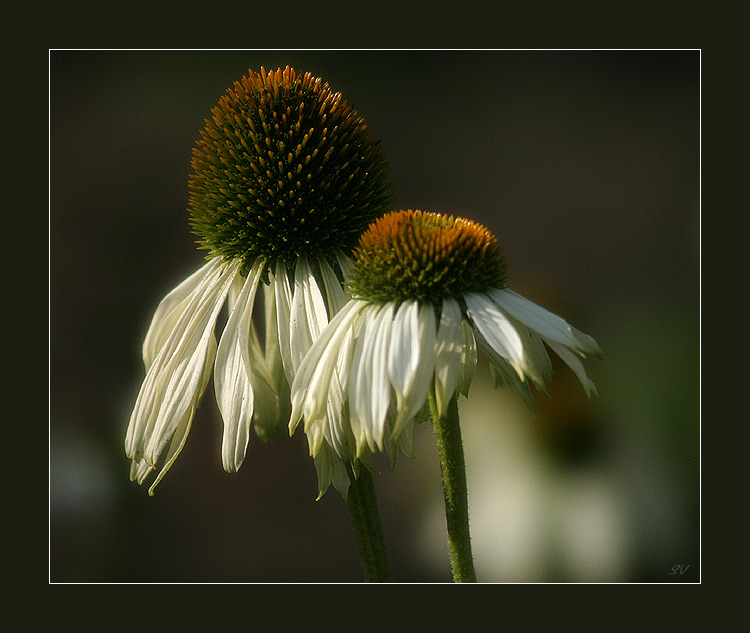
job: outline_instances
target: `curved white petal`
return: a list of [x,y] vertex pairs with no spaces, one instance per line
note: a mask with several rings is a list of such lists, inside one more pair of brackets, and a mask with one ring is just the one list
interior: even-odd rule
[[592,393],[598,395],[595,385],[588,377],[582,364],[578,357],[576,356],[565,347],[554,341],[547,341],[547,343],[554,352],[559,355],[562,360],[568,365],[578,378],[582,385],[587,396],[591,397]]
[[445,299],[442,304],[440,320],[436,336],[435,357],[435,395],[438,414],[443,418],[447,413],[448,403],[455,393],[459,378],[463,353],[462,338],[462,316],[459,304],[454,299]]
[[460,393],[468,397],[470,387],[476,372],[477,362],[478,357],[477,352],[477,347],[473,329],[469,323],[464,319],[462,319],[461,326],[462,347],[461,366],[457,387]]
[[[367,446],[367,440],[368,434],[367,430],[366,413],[370,407],[370,393],[367,374],[368,366],[363,361],[366,346],[373,338],[372,332],[374,328],[373,322],[378,306],[368,303],[361,312],[361,323],[359,335],[354,338],[353,357],[348,382],[349,421],[355,441],[356,449],[358,456]],[[361,385],[365,386],[363,391]]]
[[565,320],[541,307],[517,293],[509,289],[497,289],[490,292],[492,299],[511,316],[541,335],[543,339],[554,341],[572,349],[578,353],[589,353],[599,356],[603,354],[594,339],[571,326]]
[[418,414],[426,401],[434,373],[435,342],[436,328],[434,310],[431,304],[420,306],[417,301],[407,300],[398,308],[394,319],[389,351],[388,366],[390,380],[396,394],[397,414],[392,433],[393,437],[397,438],[406,424]]
[[505,383],[515,390],[532,413],[536,414],[536,409],[533,395],[527,381],[522,380],[519,376],[516,368],[511,366],[507,359],[502,357],[484,338],[479,331],[475,335],[477,344],[487,356],[490,362],[490,368],[495,379],[496,388]]
[[343,456],[348,456],[351,452],[354,441],[353,428],[349,422],[346,405],[347,387],[352,364],[353,352],[353,332],[350,323],[354,323],[360,316],[359,307],[355,305],[351,310],[341,310],[347,318],[338,323],[333,336],[323,350],[311,377],[302,412],[304,419],[304,432],[313,438],[314,455],[325,438]]
[[537,333],[518,321],[510,319],[522,339],[525,352],[526,366],[526,373],[533,382],[538,391],[546,395],[546,383],[551,380],[552,371],[552,364],[544,344],[542,337]]
[[282,261],[278,260],[274,268],[273,274],[270,278],[270,282],[273,287],[276,319],[276,325],[274,331],[279,343],[279,353],[286,377],[289,384],[293,381],[295,372],[292,358],[290,336],[290,310],[292,299],[292,294],[287,270]]
[[311,345],[319,336],[328,323],[328,318],[324,299],[307,259],[302,257],[297,262],[294,274],[294,290],[290,306],[289,338],[292,369],[295,373]]
[[373,439],[376,445],[382,450],[383,446],[383,438],[386,418],[391,404],[391,390],[388,372],[388,357],[395,305],[387,303],[382,308],[376,318],[375,340],[371,349],[371,387],[372,393],[371,400],[370,419]]
[[186,307],[195,291],[216,268],[221,261],[215,258],[210,260],[171,291],[161,300],[155,312],[143,343],[142,350],[144,363],[147,369],[151,366],[156,356],[173,331],[178,320],[184,313]]
[[253,426],[256,432],[262,439],[271,440],[278,438],[285,430],[290,410],[289,397],[289,387],[280,362],[269,366],[273,361],[273,355],[264,355],[254,327],[249,327],[248,332],[248,344],[244,351],[243,358],[248,376],[252,385],[254,398]]
[[[290,410],[290,384],[287,379],[282,361],[278,330],[275,292],[273,284],[263,284],[265,328],[264,344],[261,353],[264,363],[252,363],[265,368],[267,372],[267,386],[264,380],[255,385],[256,401],[254,424],[255,431],[262,437],[272,438],[281,434],[286,426]],[[260,351],[261,347],[256,337],[250,342]]]
[[324,443],[322,449],[314,456],[314,463],[317,473],[319,493],[317,499],[321,498],[332,482],[345,500],[347,498],[348,490],[351,482],[345,464],[333,450],[330,446]]
[[335,251],[335,257],[345,279],[349,276],[351,271],[352,265],[351,259],[347,257],[344,253],[339,250]]
[[221,267],[216,278],[203,288],[204,292],[195,292],[185,312],[191,315],[189,319],[181,319],[176,326],[174,335],[169,338],[155,359],[150,371],[158,373],[158,382],[152,415],[144,432],[145,442],[143,449],[144,457],[151,463],[155,463],[181,421],[195,405],[206,364],[214,361],[210,353],[215,323],[235,274],[239,272],[240,262],[232,262]]
[[145,460],[141,459],[140,461],[133,460],[131,463],[130,476],[130,480],[137,482],[140,486],[153,470],[153,467],[148,464]]
[[[413,438],[414,424],[406,424],[395,441],[394,452],[391,460],[393,469],[396,465],[396,457],[399,451],[411,458],[416,458],[413,449]],[[425,419],[429,419],[429,414],[425,414]],[[426,407],[427,410],[430,407]]]
[[[210,379],[212,367],[210,363],[206,363],[203,376],[192,408],[186,412],[177,427],[169,443],[169,447],[162,466],[152,485],[149,487],[148,494],[152,497],[156,487],[174,463],[184,447],[191,427],[195,412],[201,397]],[[216,352],[217,344],[214,336],[211,336],[208,358],[215,356]]]
[[184,447],[191,427],[195,412],[196,407],[186,412],[170,441],[169,448],[162,467],[148,490],[148,495],[153,496],[156,487],[175,462],[178,456]]
[[272,376],[280,381],[284,377],[284,373],[279,342],[277,316],[277,308],[275,294],[275,284],[271,283],[262,285],[264,300],[264,330],[265,334],[264,349],[264,355],[267,367]]
[[357,445],[357,453],[361,454],[367,446],[373,453],[377,447],[382,449],[385,420],[390,404],[390,387],[387,364],[390,334],[394,308],[393,303],[379,306],[372,304],[363,311],[363,321],[362,330],[354,354],[349,385],[349,405],[352,427]]
[[224,469],[228,472],[236,472],[244,460],[248,443],[251,423],[254,411],[254,392],[251,377],[251,363],[249,358],[250,334],[253,328],[252,316],[256,293],[262,268],[262,263],[256,263],[248,274],[234,304],[221,337],[216,356],[214,373],[215,393],[219,409],[224,423],[222,443],[222,461]]
[[524,372],[527,366],[522,339],[510,321],[488,296],[476,293],[467,293],[464,297],[467,307],[467,311],[476,328],[486,341],[499,355],[508,360],[518,374],[520,379],[524,381]]
[[331,380],[329,384],[328,399],[326,410],[327,416],[327,427],[325,433],[325,438],[342,459],[349,461],[354,457],[356,443],[354,437],[346,403],[354,350],[355,334],[355,327],[350,327],[345,330],[342,340],[337,345],[339,350],[335,370],[331,376]]
[[[306,433],[315,425],[320,427],[317,439],[313,444],[317,449],[322,441],[327,423],[327,410],[329,405],[330,387],[334,370],[342,376],[349,370],[341,365],[345,358],[341,355],[342,348],[351,337],[350,327],[367,303],[359,301],[352,301],[339,311],[312,346],[300,364],[292,383],[291,394],[292,413],[289,424],[290,434],[294,431],[300,420],[304,417]],[[337,404],[343,407],[343,401]]]
[[[182,288],[191,287],[188,296],[172,295],[172,299],[165,306],[153,331],[146,356],[155,351],[155,356],[149,360],[146,375],[137,397],[127,430],[125,445],[127,456],[138,462],[144,457],[145,447],[150,440],[153,433],[154,425],[163,401],[170,374],[171,364],[176,363],[175,356],[178,351],[185,353],[185,339],[190,338],[200,324],[196,320],[201,302],[217,284],[224,267],[219,258],[214,258],[199,270],[198,278],[193,274],[191,283]],[[168,323],[171,329],[166,329]],[[181,310],[175,309],[179,305]]]
[[349,297],[344,291],[342,285],[333,269],[326,260],[322,259],[319,263],[320,270],[324,285],[329,315],[334,315],[349,301]]

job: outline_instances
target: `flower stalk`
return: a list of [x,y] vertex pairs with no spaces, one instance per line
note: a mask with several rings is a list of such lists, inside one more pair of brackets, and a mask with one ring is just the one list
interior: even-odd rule
[[455,583],[472,583],[477,582],[473,559],[470,536],[466,472],[456,396],[450,399],[445,416],[439,415],[434,393],[431,389],[429,399],[431,413],[441,469],[450,559]]
[[385,583],[391,581],[390,569],[381,524],[373,480],[370,471],[365,468],[360,468],[356,476],[350,473],[352,481],[347,494],[347,502],[358,545],[366,583]]

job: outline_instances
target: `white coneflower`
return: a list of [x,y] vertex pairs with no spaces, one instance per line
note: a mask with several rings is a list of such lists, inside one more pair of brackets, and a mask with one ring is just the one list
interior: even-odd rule
[[[125,443],[127,456],[132,459],[131,478],[141,483],[154,469],[160,469],[150,493],[184,446],[196,409],[213,371],[217,401],[224,423],[222,457],[225,470],[237,471],[245,456],[252,422],[261,437],[272,437],[287,425],[289,385],[305,353],[346,298],[341,287],[347,256],[364,228],[387,208],[391,195],[387,161],[361,117],[320,79],[288,69],[248,74],[229,89],[212,112],[194,151],[189,187],[191,223],[202,247],[209,251],[209,261],[165,297],[156,311],[142,350],[147,372],[131,417]],[[264,290],[265,338],[256,334],[252,315],[259,286]],[[318,458],[325,478],[342,480],[344,466]],[[217,343],[214,330],[224,303],[229,307],[228,319]]]
[[352,298],[338,313],[311,348],[298,371],[292,387],[291,432],[302,419],[312,450],[334,448],[343,460],[366,460],[371,452],[387,450],[393,460],[399,448],[409,453],[413,421],[427,415],[429,395],[434,395],[435,416],[443,418],[458,392],[466,394],[476,368],[477,348],[486,354],[498,379],[516,389],[532,410],[534,405],[529,382],[543,392],[553,369],[546,347],[550,348],[576,373],[588,395],[596,391],[580,360],[588,354],[601,355],[596,342],[558,317],[506,287],[508,265],[492,233],[470,220],[419,211],[392,212],[375,221],[361,237],[347,278]]

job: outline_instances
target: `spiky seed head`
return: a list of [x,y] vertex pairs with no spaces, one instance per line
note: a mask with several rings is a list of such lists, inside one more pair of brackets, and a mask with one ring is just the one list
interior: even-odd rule
[[210,250],[212,255],[243,259],[247,268],[259,257],[271,263],[279,257],[290,263],[301,255],[330,257],[336,248],[349,252],[366,226],[386,210],[392,198],[392,183],[388,162],[362,117],[322,80],[288,67],[282,70],[253,72],[234,83],[212,111],[193,153],[192,165],[194,172],[189,179],[191,223],[202,248]]
[[481,292],[506,286],[508,267],[501,249],[492,233],[482,225],[463,218],[416,210],[407,210],[388,213],[370,225],[361,237],[353,255],[354,263],[348,281],[351,294],[355,297],[375,302],[400,302],[409,298],[437,304],[444,298],[459,298],[467,292]]

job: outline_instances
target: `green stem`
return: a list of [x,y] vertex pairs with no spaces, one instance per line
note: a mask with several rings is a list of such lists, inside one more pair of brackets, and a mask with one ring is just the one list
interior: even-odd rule
[[366,582],[391,582],[390,571],[379,514],[373,479],[369,470],[363,467],[355,477],[350,470],[351,483],[347,497],[347,502],[358,544]]
[[445,418],[438,415],[434,392],[430,392],[430,406],[441,468],[446,515],[449,549],[454,583],[477,582],[472,553],[470,537],[466,473],[456,396],[451,399]]

